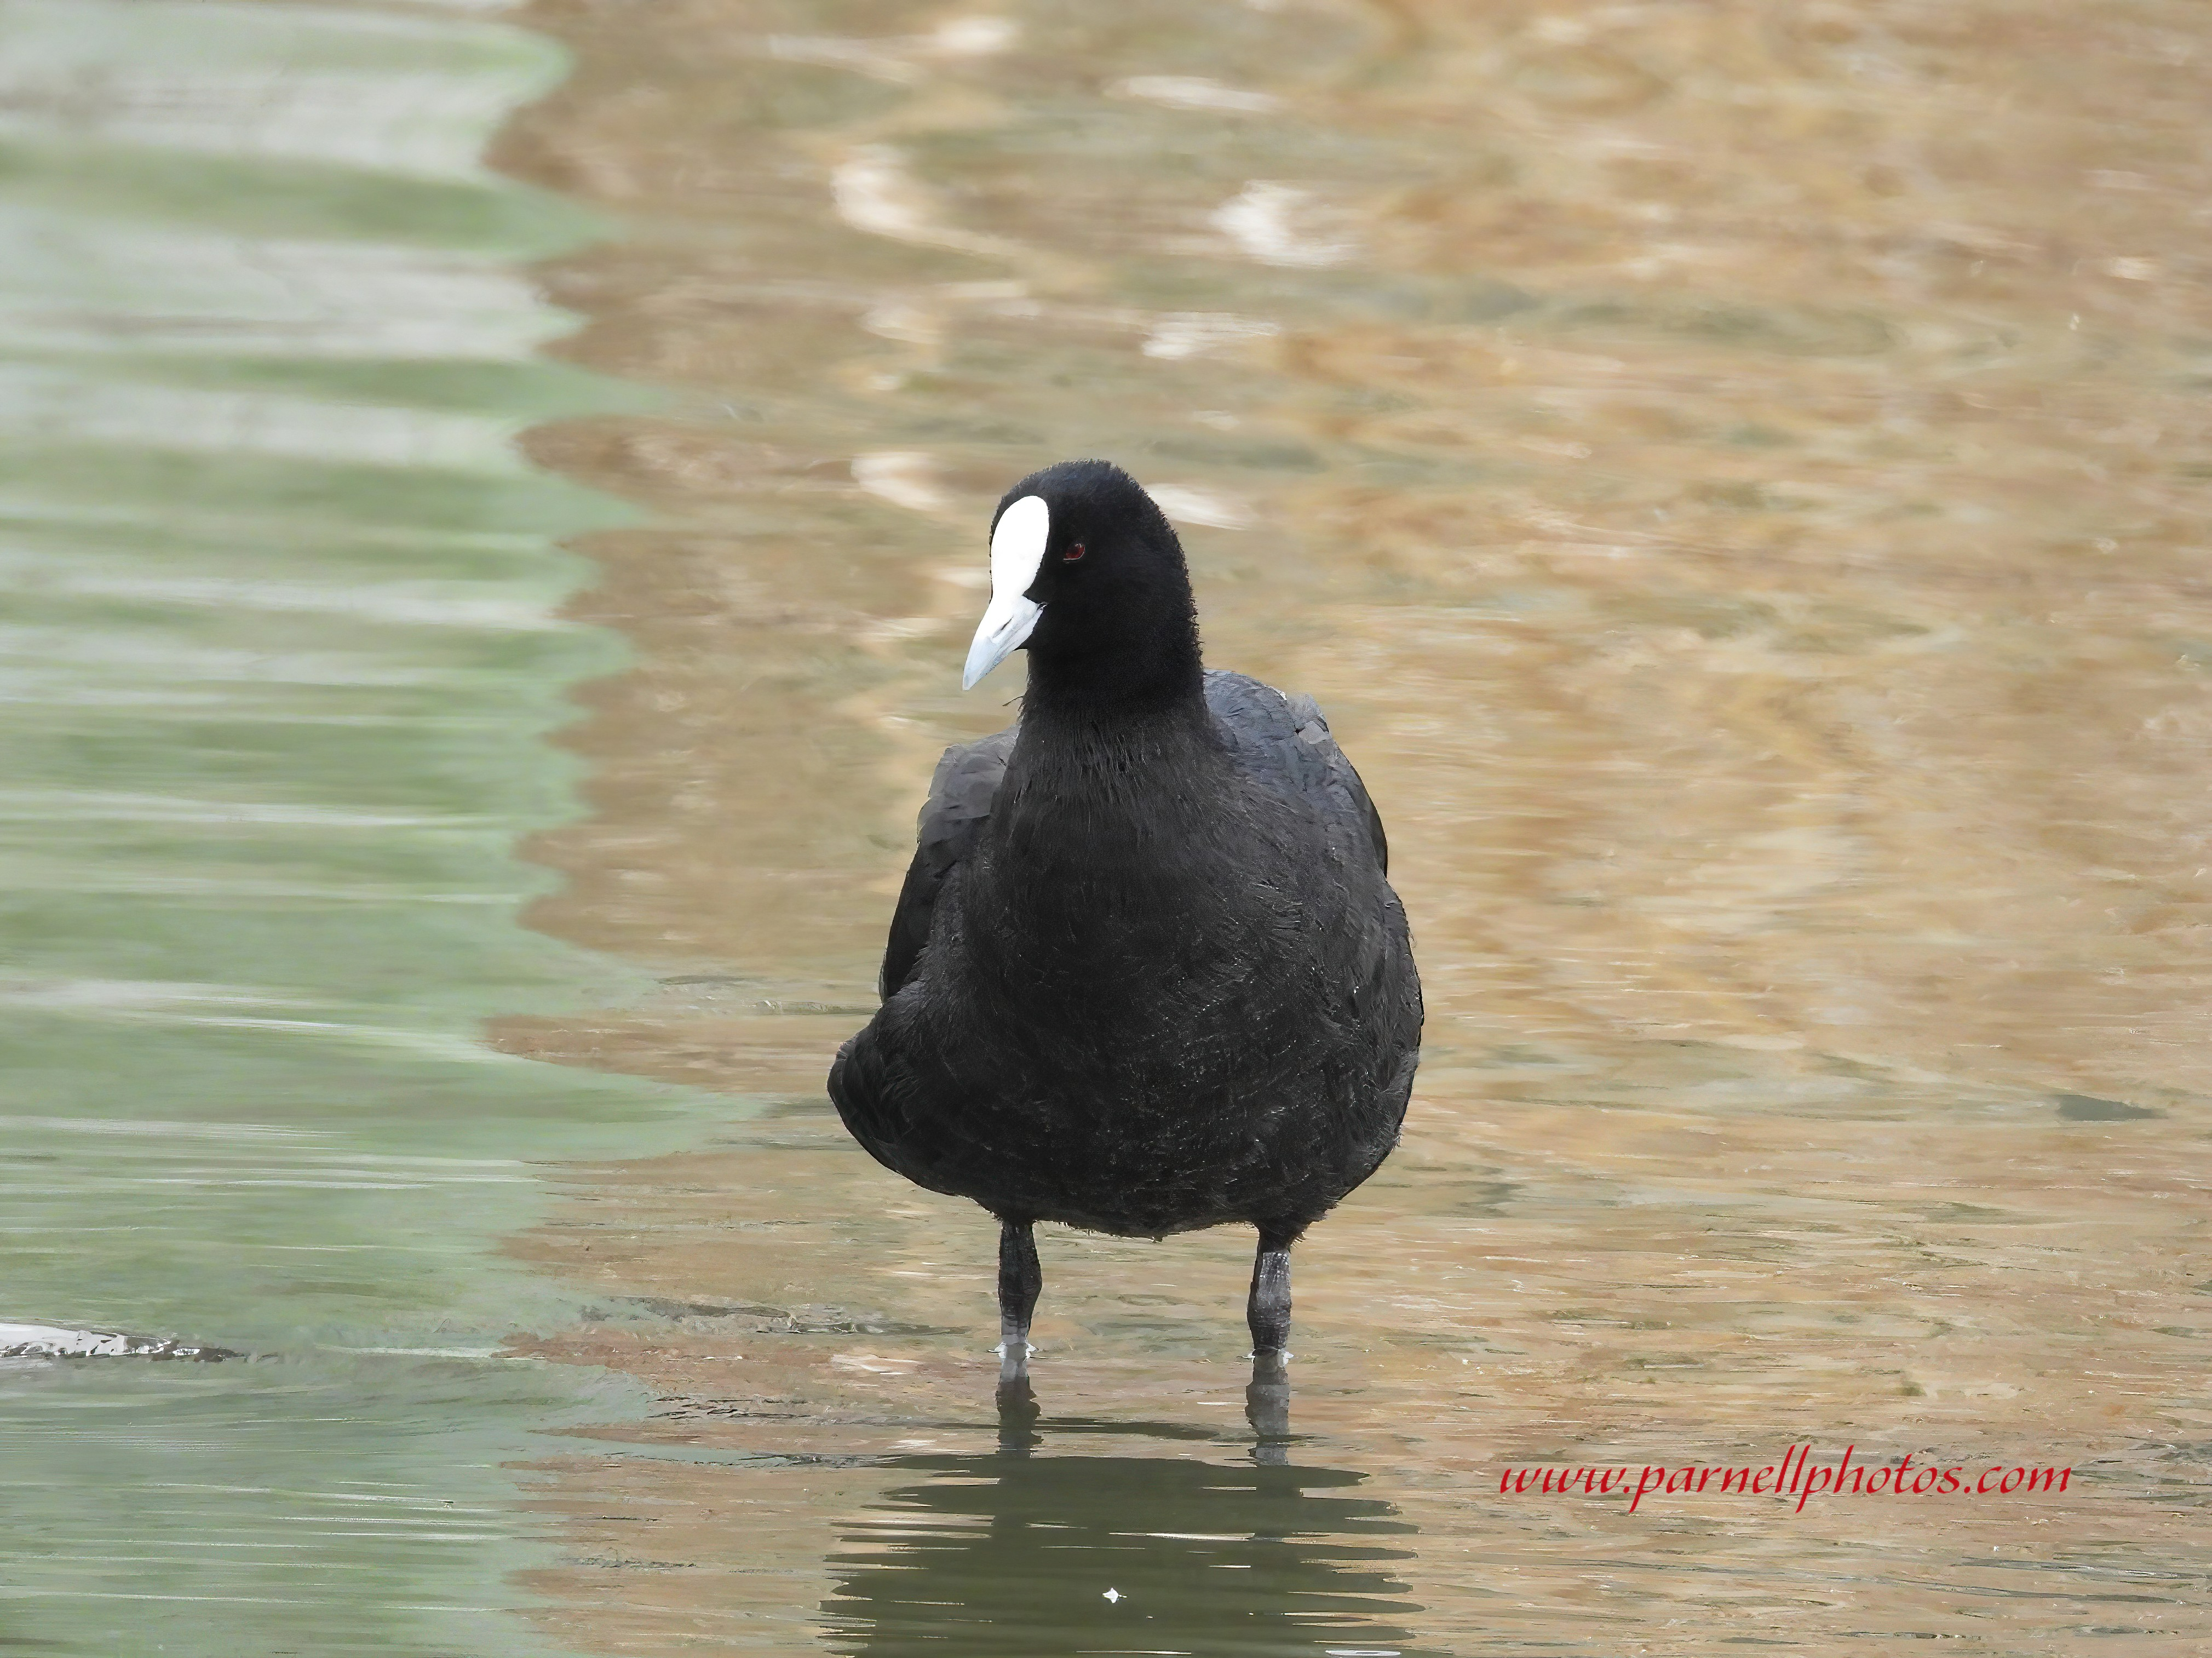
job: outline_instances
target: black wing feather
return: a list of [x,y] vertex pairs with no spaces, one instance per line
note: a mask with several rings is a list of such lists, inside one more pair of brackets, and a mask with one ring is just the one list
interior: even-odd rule
[[1381,819],[1356,769],[1335,742],[1316,701],[1310,695],[1287,695],[1245,675],[1215,669],[1206,674],[1205,695],[1210,712],[1248,772],[1269,784],[1315,803],[1342,829],[1364,834],[1371,844],[1379,871],[1388,875],[1388,845]]
[[1005,774],[1018,727],[1011,727],[976,741],[948,748],[941,757],[918,822],[917,847],[897,900],[879,979],[879,994],[889,1000],[912,976],[928,939],[936,899],[947,875],[969,851],[988,817],[1000,782]]

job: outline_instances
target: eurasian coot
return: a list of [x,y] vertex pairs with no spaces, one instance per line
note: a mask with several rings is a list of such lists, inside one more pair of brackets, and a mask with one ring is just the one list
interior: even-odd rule
[[1289,1250],[1304,1230],[1370,1175],[1396,1144],[1418,1059],[1423,1005],[1403,908],[1387,881],[1385,834],[1363,785],[1311,700],[1202,665],[1192,590],[1179,539],[1152,500],[1120,468],[1085,459],[1046,467],[1009,489],[993,519],[990,599],[966,661],[969,687],[1018,647],[1030,652],[1028,688],[1014,726],[945,753],[920,818],[919,845],[896,904],[881,976],[882,1009],[837,1054],[828,1086],[848,1130],[878,1161],[925,1187],[974,1199],[1001,1221],[999,1289],[1006,1378],[1023,1375],[1041,1277],[1031,1228],[1040,1219],[1122,1236],[1152,1236],[1241,1220],[1260,1234],[1247,1314],[1257,1357],[1281,1363],[1291,1322]]

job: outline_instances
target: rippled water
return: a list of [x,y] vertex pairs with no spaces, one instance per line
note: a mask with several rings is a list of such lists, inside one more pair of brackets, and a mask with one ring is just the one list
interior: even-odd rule
[[[623,516],[618,504],[529,468],[511,434],[548,416],[645,399],[535,354],[571,322],[541,302],[519,265],[595,231],[580,209],[485,173],[478,152],[506,112],[559,80],[562,55],[543,38],[424,13],[19,0],[0,7],[0,554],[7,586],[0,841],[9,890],[0,998],[9,1057],[0,1127],[0,1643],[64,1652],[491,1651],[537,1647],[502,1574],[543,1553],[510,1468],[539,1428],[635,1410],[635,1388],[503,1356],[504,1336],[575,1317],[576,1299],[501,1258],[499,1240],[539,1211],[550,1161],[674,1141],[689,1104],[673,1091],[516,1062],[483,1040],[488,1014],[600,1001],[637,975],[522,929],[515,911],[546,879],[516,857],[517,835],[574,812],[574,768],[544,738],[573,714],[567,688],[626,660],[618,640],[557,615],[586,569],[555,537]],[[213,1363],[36,1355],[178,1345],[233,1355]]]
[[[598,1650],[1382,1653],[1859,1652],[1932,1638],[1990,1655],[2163,1649],[2205,1639],[2208,799],[2212,741],[2204,16],[2185,5],[1237,5],[960,9],[550,0],[519,17],[574,52],[574,74],[497,137],[498,186],[452,158],[553,72],[542,39],[477,22],[212,7],[275,114],[217,143],[234,94],[140,99],[57,44],[5,109],[9,195],[88,237],[251,243],[250,254],[152,257],[119,325],[64,324],[131,263],[81,256],[0,316],[33,316],[7,417],[42,445],[3,496],[10,557],[43,556],[41,689],[14,728],[49,954],[16,992],[72,1115],[183,1123],[313,1132],[311,1142],[108,1137],[149,1158],[67,1157],[68,1179],[167,1181],[173,1219],[107,1242],[94,1186],[12,1192],[10,1250],[43,1250],[1,1315],[283,1348],[287,1366],[46,1367],[5,1377],[18,1421],[119,1399],[207,1467],[317,1467],[319,1440],[222,1390],[297,1370],[296,1405],[415,1503],[465,1502],[469,1546],[362,1545],[392,1628],[528,1600],[544,1638]],[[1290,1461],[1255,1461],[1243,1411],[1244,1237],[1046,1238],[1034,1425],[994,1416],[990,1222],[896,1182],[846,1141],[819,1090],[830,1053],[862,1017],[916,802],[940,746],[1004,721],[999,697],[957,690],[991,501],[1031,466],[1078,452],[1124,459],[1185,527],[1212,659],[1319,695],[1382,807],[1431,995],[1430,1045],[1401,1151],[1301,1247]],[[2008,1499],[1503,1496],[1509,1465],[1771,1464],[1808,1441],[1822,1462],[2070,1466],[2067,1491]],[[41,1521],[43,1582],[128,1592],[148,1465],[124,1428],[100,1440],[116,1518]],[[483,1162],[503,1182],[246,1207],[204,1169],[307,1169],[309,1148],[358,1177],[374,1154]],[[406,1243],[437,1270],[393,1291],[267,1265],[227,1224],[278,1214],[255,1243]],[[234,270],[313,310],[342,288],[374,361],[248,336],[286,315]],[[433,1345],[442,1303],[503,1361],[334,1357],[335,1346]],[[263,1543],[301,1513],[268,1477],[223,1510]],[[580,681],[582,817],[543,738]],[[342,120],[307,37],[337,28],[331,64],[388,76]],[[70,1517],[69,1442],[46,1428],[40,1512]],[[466,138],[427,167],[394,83]],[[99,38],[185,72],[136,29]],[[162,1426],[210,1398],[222,1430]],[[232,1567],[241,1600],[283,1575]]]
[[[533,14],[579,52],[577,76],[502,138],[503,166],[625,217],[624,239],[553,263],[550,289],[590,319],[570,359],[675,390],[668,410],[541,428],[533,454],[654,514],[585,542],[606,574],[579,613],[623,629],[641,653],[579,732],[594,811],[539,843],[567,883],[533,914],[550,931],[689,981],[604,1015],[503,1026],[514,1050],[783,1099],[704,1151],[629,1164],[533,1236],[538,1257],[670,1308],[665,1329],[581,1327],[538,1350],[622,1367],[663,1395],[657,1421],[557,1464],[580,1558],[550,1580],[574,1630],[612,1650],[1085,1651],[1842,1652],[1939,1637],[1984,1653],[2075,1652],[2204,1637],[2207,941],[2209,216],[2202,95],[2212,31],[2182,5],[1524,5],[750,6],[707,0],[654,13],[579,2]],[[1291,1465],[1255,1468],[1241,1412],[1243,1237],[1047,1240],[1035,1444],[1006,1459],[988,1410],[991,1226],[857,1157],[820,1097],[825,1060],[860,1017],[915,804],[939,745],[1001,722],[1001,697],[957,693],[991,501],[1030,466],[1081,452],[1124,459],[1185,526],[1212,659],[1319,695],[1382,804],[1431,993],[1430,1048],[1401,1154],[1302,1247]],[[1821,1459],[2071,1465],[2067,1493],[2011,1502],[1501,1497],[1510,1463],[1771,1464],[1808,1440]]]

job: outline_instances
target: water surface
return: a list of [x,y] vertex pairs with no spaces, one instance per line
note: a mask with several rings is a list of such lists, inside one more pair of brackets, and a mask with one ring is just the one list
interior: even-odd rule
[[[531,468],[512,440],[531,422],[643,398],[535,354],[572,322],[541,301],[522,266],[598,228],[578,207],[486,173],[482,144],[507,112],[561,78],[560,49],[514,28],[419,10],[10,0],[0,15],[0,557],[9,596],[0,702],[0,856],[6,863],[6,1100],[0,1106],[0,1644],[83,1654],[545,1651],[505,1574],[548,1553],[512,1470],[535,1429],[635,1411],[635,1388],[503,1355],[506,1336],[572,1321],[576,1298],[501,1257],[501,1238],[538,1213],[551,1162],[676,1140],[688,1106],[676,1091],[514,1060],[483,1039],[490,1013],[598,1003],[640,975],[523,929],[516,912],[547,880],[516,856],[517,836],[574,812],[573,764],[548,744],[574,683],[623,665],[621,641],[557,614],[586,568],[556,537],[625,516],[620,504]],[[218,1362],[158,1362],[116,1353],[184,1347]]]
[[[1321,0],[1120,7],[547,1],[498,25],[424,11],[15,5],[4,114],[5,548],[24,570],[11,746],[22,1072],[9,1219],[7,1318],[216,1343],[270,1361],[10,1369],[9,1636],[127,1650],[148,1594],[219,1603],[164,1637],[210,1649],[1368,1654],[1856,1653],[1931,1638],[1988,1655],[2164,1649],[2205,1638],[2208,741],[2206,21],[2183,5],[1364,6]],[[1037,464],[1079,452],[1123,459],[1184,527],[1212,659],[1319,695],[1386,815],[1432,1009],[1423,1078],[1399,1155],[1303,1245],[1288,1460],[1257,1458],[1243,1418],[1243,1236],[1142,1243],[1048,1234],[1033,1425],[994,1414],[989,1220],[896,1182],[845,1139],[820,1090],[830,1052],[862,1018],[919,797],[942,744],[1001,724],[1008,691],[958,694],[991,502]],[[2067,1491],[2008,1500],[1502,1496],[1510,1465],[1768,1465],[1808,1441],[1826,1461],[2071,1467]]]
[[[623,241],[553,263],[550,289],[591,320],[565,356],[672,391],[665,410],[543,427],[533,455],[656,515],[586,540],[605,579],[580,608],[638,648],[579,733],[593,812],[538,843],[567,880],[532,913],[548,930],[687,981],[592,1017],[502,1024],[514,1050],[783,1099],[702,1151],[628,1163],[532,1237],[538,1258],[667,1308],[666,1329],[583,1326],[539,1351],[621,1365],[663,1396],[659,1417],[557,1464],[582,1562],[544,1582],[607,1649],[1159,1651],[1847,1652],[1936,1637],[1988,1654],[2131,1650],[2204,1633],[2206,990],[2209,376],[2202,9],[2177,5],[1494,6],[695,4],[548,3],[528,15],[578,51],[577,75],[501,139],[512,172],[625,216]],[[1303,1528],[1250,1509],[1239,1314],[1249,1239],[1046,1239],[1036,1442],[1018,1466],[994,1459],[988,1220],[898,1184],[844,1140],[819,1090],[833,1047],[860,1018],[919,797],[939,747],[1003,722],[1006,692],[958,694],[991,502],[1032,466],[1084,452],[1124,460],[1184,526],[1212,659],[1319,695],[1382,805],[1431,997],[1428,1054],[1401,1152],[1299,1249],[1296,1477],[1388,1523],[1379,1539],[1310,1497]],[[2028,1502],[1502,1499],[1509,1463],[1771,1463],[1808,1440],[1825,1459],[2071,1465],[2069,1491]],[[1277,1538],[1264,1571],[1228,1538]]]

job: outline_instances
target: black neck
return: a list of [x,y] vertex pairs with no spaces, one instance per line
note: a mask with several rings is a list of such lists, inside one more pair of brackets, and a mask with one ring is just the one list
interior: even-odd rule
[[1054,793],[1120,791],[1130,774],[1161,764],[1200,764],[1221,745],[1204,698],[1203,672],[1194,627],[1173,650],[1150,649],[1137,657],[1031,653],[1013,772]]
[[1040,718],[1058,726],[1109,727],[1125,724],[1139,725],[1203,711],[1203,669],[1194,629],[1181,638],[1149,641],[1149,648],[1092,651],[1081,653],[1031,652],[1023,705],[1024,719]]

